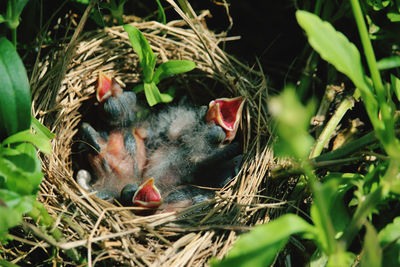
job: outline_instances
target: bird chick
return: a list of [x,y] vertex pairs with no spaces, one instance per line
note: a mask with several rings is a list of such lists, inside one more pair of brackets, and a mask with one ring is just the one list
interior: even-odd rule
[[96,91],[96,97],[98,102],[102,104],[102,115],[100,116],[106,124],[112,128],[121,127],[127,127],[132,126],[135,122],[137,118],[137,113],[139,110],[135,93],[131,91],[124,91],[118,83],[114,78],[110,78],[101,72],[100,71]]
[[138,122],[136,116],[138,109],[136,102],[136,95],[132,92],[124,92],[116,81],[100,73],[96,95],[98,100],[102,105],[105,121],[111,128],[108,134],[98,132],[86,122],[82,127],[84,138],[90,146],[94,148],[88,156],[89,162],[97,179],[93,185],[87,185],[92,176],[86,172],[78,172],[78,179],[83,187],[98,191],[98,196],[119,199],[123,204],[144,208],[136,214],[146,215],[162,211],[177,210],[197,203],[209,198],[214,195],[214,191],[195,187],[194,185],[221,187],[231,178],[236,175],[241,162],[241,150],[238,143],[231,143],[236,134],[241,117],[244,101],[242,97],[230,99],[218,99],[210,102],[209,107],[194,107],[183,104],[167,108],[144,121]]
[[[148,137],[146,141],[148,160],[144,170],[142,183],[146,184],[150,176],[152,187],[157,189],[162,198],[163,202],[157,202],[161,210],[171,210],[186,207],[194,204],[199,199],[207,199],[215,194],[212,190],[197,189],[191,185],[199,185],[215,187],[220,187],[236,175],[242,159],[240,147],[238,143],[229,144],[236,134],[238,121],[228,122],[233,126],[227,130],[219,124],[226,123],[224,119],[240,120],[241,116],[235,113],[242,111],[243,99],[238,97],[235,101],[228,99],[235,107],[223,104],[218,105],[220,109],[229,108],[228,112],[232,112],[236,114],[229,114],[224,110],[220,110],[214,114],[223,114],[222,120],[214,120],[208,109],[192,107],[181,105],[167,108],[147,121]],[[131,199],[135,204],[136,191],[123,190],[123,199]],[[144,206],[144,201],[139,204]]]

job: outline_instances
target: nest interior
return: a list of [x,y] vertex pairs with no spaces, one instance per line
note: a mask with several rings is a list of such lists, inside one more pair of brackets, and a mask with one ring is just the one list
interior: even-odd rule
[[[200,91],[210,99],[216,96],[245,96],[246,103],[240,128],[245,157],[245,161],[238,175],[226,186],[218,191],[215,198],[179,213],[166,213],[143,217],[134,215],[128,207],[120,207],[100,199],[78,186],[74,179],[73,147],[77,140],[76,136],[83,117],[82,106],[93,97],[99,71],[113,76],[129,88],[140,81],[140,75],[136,68],[138,60],[122,27],[114,27],[82,34],[77,40],[76,50],[67,65],[61,61],[65,56],[65,48],[50,53],[40,62],[33,88],[33,109],[36,116],[57,135],[52,141],[53,154],[41,156],[45,175],[38,198],[56,220],[57,226],[67,239],[59,246],[64,249],[74,248],[86,258],[90,266],[98,262],[118,262],[129,265],[150,266],[203,266],[213,257],[222,258],[231,247],[239,234],[248,231],[252,226],[267,222],[280,204],[284,193],[267,178],[274,158],[268,146],[270,131],[266,103],[268,95],[265,77],[260,73],[246,66],[225,53],[219,46],[228,39],[224,34],[214,34],[201,24],[201,15],[192,21],[183,15],[184,20],[177,20],[164,25],[157,22],[132,23],[144,34],[158,58],[157,65],[170,59],[186,59],[196,62],[196,70],[173,79],[195,99]],[[60,73],[65,73],[58,87],[52,82],[59,78]]]

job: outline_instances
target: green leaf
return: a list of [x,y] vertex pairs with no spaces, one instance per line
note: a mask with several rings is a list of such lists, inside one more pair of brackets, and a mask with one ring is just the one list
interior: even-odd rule
[[366,232],[364,240],[363,252],[361,260],[361,267],[365,267],[372,266],[378,267],[381,266],[382,258],[382,250],[380,246],[379,247],[379,242],[377,233],[375,229],[371,223],[367,222],[365,225],[366,229]]
[[[345,194],[351,189],[354,188],[353,182],[361,179],[361,175],[357,174],[347,173],[330,173],[324,177],[324,182],[322,185],[322,195],[326,204],[328,208],[329,212],[335,232],[335,236],[336,238],[340,237],[344,230],[347,226],[350,221],[349,213],[344,203]],[[315,224],[317,227],[317,220],[313,217],[312,217]],[[312,212],[316,212],[315,208],[312,207]]]
[[377,62],[378,69],[382,70],[396,68],[400,67],[400,56],[393,56],[391,57],[387,57],[382,59]]
[[20,214],[24,214],[32,210],[34,202],[36,201],[34,195],[22,196],[21,196],[17,193],[12,191],[1,189],[0,190],[0,199],[2,199],[8,208],[12,209],[19,213]]
[[[41,172],[41,162],[39,158],[37,156],[37,152],[35,148],[32,144],[28,143],[23,143],[14,147],[13,150],[19,154],[9,155],[5,155],[4,158],[13,162],[15,166],[16,166],[21,169],[25,172],[34,173]],[[40,181],[36,184],[39,185]]]
[[24,66],[13,45],[5,38],[1,36],[0,41],[0,78],[1,76],[0,88],[0,141],[4,138],[15,133],[29,128],[31,120],[30,121],[31,113],[31,98],[28,78]]
[[144,83],[142,84],[140,84],[134,87],[133,90],[136,94],[137,93],[144,91]]
[[15,29],[18,27],[21,13],[23,9],[28,2],[30,0],[14,0],[8,2],[6,13],[8,26],[11,29]]
[[366,0],[366,3],[372,7],[376,11],[378,11],[384,8],[390,4],[390,1],[388,0]]
[[149,105],[152,106],[156,105],[158,103],[162,102],[161,94],[160,94],[159,90],[155,84],[155,83],[151,82],[153,83],[144,83],[144,89],[146,98]]
[[160,1],[161,0],[156,0],[158,8],[158,10],[157,21],[163,23],[161,24],[166,24],[166,17],[163,6],[162,5]]
[[359,52],[355,45],[348,40],[342,33],[336,31],[330,23],[322,21],[319,17],[309,12],[298,10],[296,13],[296,17],[299,24],[306,32],[310,45],[319,53],[322,58],[332,64],[339,71],[348,76],[360,91],[370,113],[377,113],[377,101],[372,93],[372,87],[366,82]]
[[134,49],[138,56],[139,57],[140,65],[143,70],[143,76],[144,76],[143,80],[146,82],[151,82],[153,73],[156,62],[156,57],[150,47],[149,43],[141,32],[135,27],[131,25],[124,25],[123,28],[128,34],[129,39],[133,49]]
[[30,130],[24,130],[26,131],[19,132],[5,139],[2,143],[3,145],[16,143],[25,142],[30,142],[43,152],[43,153],[50,154],[52,149],[50,141],[45,135],[40,135],[31,133]]
[[39,158],[37,157],[35,148],[29,143],[19,144],[15,149],[21,153],[18,155],[0,157],[0,176],[2,176],[6,179],[0,185],[21,195],[28,195],[35,194],[39,190],[39,186],[43,178],[43,174],[41,171],[41,163]]
[[394,13],[388,12],[387,15],[388,19],[392,22],[400,22],[400,14],[396,13]]
[[50,139],[54,138],[55,136],[55,134],[53,133],[46,127],[41,123],[34,117],[32,115],[31,120],[31,125],[36,132],[37,134],[42,135]]
[[0,24],[6,22],[6,20],[3,15],[0,14]]
[[33,209],[33,204],[36,200],[35,201],[35,196],[24,196],[22,197],[18,194],[14,192],[8,190],[0,189],[0,241],[5,240],[7,236],[8,229],[17,225],[22,221],[22,215],[28,212]]
[[13,227],[19,224],[22,220],[22,214],[20,214],[16,211],[7,207],[0,206],[0,242],[5,241],[8,233],[8,229]]
[[227,267],[238,266],[242,267],[246,266],[253,267],[269,266],[273,261],[276,256],[285,245],[292,234],[304,234],[304,238],[315,238],[315,228],[300,217],[292,214],[287,214],[267,224],[256,226],[251,232],[241,235],[225,258],[220,261],[215,259],[210,260],[210,265],[214,267]]
[[388,224],[379,232],[378,236],[381,248],[383,248],[382,266],[398,266],[400,261],[400,216],[396,217],[392,223]]
[[154,74],[153,79],[153,83],[157,84],[162,80],[173,75],[187,72],[192,70],[197,66],[194,62],[186,60],[170,60],[172,61],[165,62],[163,63],[159,66]]
[[[19,265],[17,265],[5,260],[0,260],[0,266],[7,267],[19,267]],[[0,213],[1,215],[1,211]]]
[[400,102],[400,79],[395,76],[392,73],[390,76],[391,81],[391,85],[394,92],[397,97],[397,98]]

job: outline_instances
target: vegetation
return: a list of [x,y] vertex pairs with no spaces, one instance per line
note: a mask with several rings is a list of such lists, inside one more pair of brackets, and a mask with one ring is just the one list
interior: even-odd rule
[[[308,40],[295,66],[298,70],[293,72],[288,65],[285,71],[291,83],[268,99],[268,109],[273,121],[274,134],[272,143],[274,154],[289,163],[272,169],[272,179],[286,182],[293,177],[297,180],[293,189],[287,189],[290,206],[268,223],[256,226],[239,237],[223,260],[210,259],[211,266],[256,266],[283,265],[287,256],[292,257],[300,246],[305,252],[300,261],[300,265],[321,266],[396,266],[400,264],[400,216],[396,212],[400,205],[400,144],[399,140],[400,66],[399,32],[400,4],[398,0],[318,1],[294,1],[297,10],[293,15]],[[8,230],[20,224],[25,214],[38,222],[44,232],[49,232],[56,242],[64,239],[63,234],[54,225],[54,220],[36,199],[44,175],[38,153],[50,154],[52,133],[31,115],[31,94],[27,72],[17,50],[25,51],[29,45],[16,39],[23,9],[29,0],[8,0],[0,21],[12,38],[0,37],[0,241],[3,245],[14,237]],[[142,82],[133,89],[137,93],[144,91],[149,106],[173,101],[173,92],[161,93],[158,87],[160,80],[192,70],[196,67],[194,61],[172,60],[156,66],[156,57],[143,33],[131,25],[124,25],[133,49],[138,56]],[[110,0],[100,3],[99,8],[91,11],[91,17],[97,28],[114,24],[123,25],[129,1]],[[160,1],[155,0],[156,11],[147,16],[166,24],[166,15]],[[75,262],[85,263],[83,257],[73,249],[65,254]],[[113,22],[105,24],[103,10],[110,13]],[[89,1],[77,0],[73,3],[79,7],[88,5]],[[187,1],[179,1],[183,10],[188,10]],[[362,131],[352,124],[355,120],[362,123]],[[340,87],[340,93],[331,91],[334,86]],[[327,88],[323,92],[311,88]],[[312,120],[317,121],[315,126],[310,124]],[[294,240],[303,245],[296,246]]]
[[[335,30],[329,22],[323,21],[316,15],[299,9],[295,14],[299,25],[305,30],[310,44],[321,57],[347,76],[352,81],[356,88],[338,107],[315,142],[309,131],[309,121],[315,113],[315,102],[311,100],[305,108],[299,101],[294,88],[288,87],[278,96],[272,97],[269,103],[269,108],[276,123],[276,130],[278,137],[274,150],[277,155],[295,158],[297,168],[302,172],[313,197],[313,203],[310,209],[310,218],[304,218],[298,215],[286,214],[267,224],[258,226],[252,231],[242,236],[223,261],[212,260],[212,266],[266,266],[272,264],[279,252],[283,250],[291,235],[296,234],[313,241],[316,247],[308,263],[312,266],[352,266],[357,263],[363,266],[394,266],[399,264],[400,217],[392,213],[393,221],[385,225],[374,225],[374,217],[380,215],[388,205],[398,205],[400,184],[399,174],[400,166],[400,154],[399,140],[396,136],[396,104],[398,100],[398,87],[400,81],[394,74],[390,74],[390,79],[386,81],[382,80],[360,4],[357,0],[351,0],[351,5],[360,36],[369,72],[371,77],[366,76],[358,49],[341,33]],[[374,132],[380,144],[377,153],[382,153],[377,160],[368,163],[365,173],[330,172],[318,177],[309,159],[317,161],[320,154],[342,118],[353,106],[354,100],[363,102]],[[380,8],[390,5],[398,8],[394,2],[386,1],[372,1],[373,8]],[[392,67],[398,67],[398,55],[380,60]],[[358,250],[350,248],[356,237],[363,239]],[[336,160],[335,154],[326,155],[323,160]],[[393,16],[388,14],[388,18],[392,20]]]

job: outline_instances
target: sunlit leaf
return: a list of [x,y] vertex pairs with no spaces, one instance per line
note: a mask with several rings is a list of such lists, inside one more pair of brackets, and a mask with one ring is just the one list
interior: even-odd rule
[[299,24],[306,32],[310,44],[320,55],[324,59],[336,67],[335,68],[349,77],[360,91],[365,102],[371,112],[377,112],[377,101],[372,93],[372,90],[368,83],[366,82],[359,52],[355,45],[348,40],[341,32],[336,31],[330,23],[322,21],[319,17],[309,12],[298,10],[296,13],[296,17]]
[[391,12],[387,13],[387,15],[388,19],[392,22],[400,22],[400,14],[396,13],[392,13]]
[[250,232],[240,236],[226,257],[220,261],[214,259],[210,261],[212,267],[227,267],[238,266],[242,267],[246,266],[253,267],[260,267],[269,266],[280,251],[285,245],[292,234],[306,234],[306,238],[314,237],[315,233],[315,228],[300,217],[292,214],[286,214],[273,221],[266,224],[257,226]]
[[10,136],[3,141],[3,145],[24,142],[30,142],[43,152],[43,153],[50,154],[52,149],[50,141],[46,136],[42,135],[34,134],[29,130],[25,130],[17,133],[11,136]]
[[153,52],[147,40],[141,32],[135,27],[131,25],[123,25],[124,29],[128,34],[129,39],[132,46],[135,51],[139,57],[140,65],[143,70],[144,81],[149,82],[151,81],[156,61],[156,57]]
[[153,83],[144,83],[144,89],[146,98],[149,105],[152,106],[156,105],[158,103],[162,102],[161,94],[160,94],[159,90],[155,84]]
[[192,70],[197,66],[194,62],[186,60],[172,60],[163,63],[159,66],[154,74],[153,80],[155,84],[157,84],[162,80],[173,75],[187,72]]

